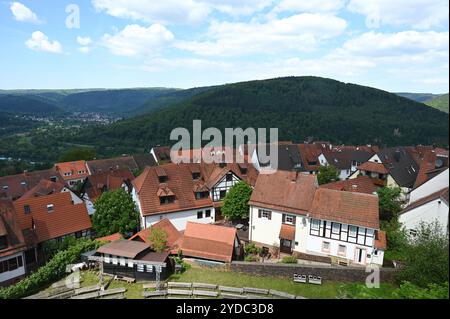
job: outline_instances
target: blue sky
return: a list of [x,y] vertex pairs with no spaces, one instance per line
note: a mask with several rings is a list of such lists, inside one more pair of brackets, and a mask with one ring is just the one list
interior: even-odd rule
[[165,0],[82,0],[78,1],[22,0],[18,2],[0,0],[0,89],[51,88],[97,88],[148,87],[157,86],[185,88],[283,76],[315,75],[395,91],[443,93],[449,91],[449,33],[448,0]]

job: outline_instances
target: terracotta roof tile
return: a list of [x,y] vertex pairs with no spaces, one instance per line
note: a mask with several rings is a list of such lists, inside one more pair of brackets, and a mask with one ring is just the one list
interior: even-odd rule
[[124,183],[130,185],[132,180],[134,179],[134,176],[128,168],[127,168],[103,172],[88,176],[82,188],[82,193],[87,193],[90,199],[95,201],[99,197],[106,191],[112,191],[121,188]]
[[6,236],[6,240],[7,246],[3,248],[0,248],[0,257],[3,257],[14,254],[18,252],[26,250],[26,245],[24,237],[17,219],[16,212],[13,205],[12,201],[8,200],[4,200],[0,199],[0,236]]
[[207,224],[203,224],[188,222],[181,243],[181,250],[183,255],[187,256],[226,262],[231,262],[232,258],[233,258],[234,244],[237,234],[237,232],[235,228]]
[[[71,194],[67,192],[63,192],[50,195],[25,199],[21,199],[14,202],[14,206],[18,216],[18,220],[22,230],[29,229],[33,229],[34,224],[35,230],[38,242],[42,242],[80,231],[87,230],[92,227],[85,203],[73,205]],[[25,214],[25,206],[29,206],[30,214]],[[48,205],[53,205],[53,211],[49,212]]]
[[[86,165],[86,161],[72,161],[74,162],[70,162],[58,163],[54,165],[64,180],[68,180],[79,179],[87,177],[90,174]],[[70,174],[69,176],[65,176],[65,174]]]
[[366,162],[356,167],[360,170],[378,173],[381,174],[388,174],[389,172],[385,167],[384,165],[380,163],[370,162]]
[[164,219],[159,222],[153,225],[149,228],[142,230],[133,236],[128,240],[145,242],[151,246],[152,242],[148,239],[154,229],[160,229],[164,231],[167,235],[167,241],[166,246],[169,248],[167,249],[176,252],[182,233],[178,231],[172,223],[168,219]]
[[257,182],[249,203],[255,206],[265,207],[271,209],[277,209],[283,211],[299,214],[305,214],[310,210],[314,198],[314,194],[318,186],[317,177],[313,175],[283,171],[278,171],[273,174],[263,174],[259,175]]
[[282,224],[281,227],[279,237],[280,239],[293,240],[291,241],[295,240],[295,235],[296,231],[295,226],[291,225]]
[[359,193],[374,194],[379,187],[375,184],[373,179],[368,176],[363,175],[358,177],[354,179],[350,179],[326,184],[319,186],[322,188],[332,189],[336,190],[354,192]]
[[333,190],[324,188],[320,188],[316,192],[311,210],[311,218],[340,222],[352,225],[367,227],[375,229],[379,229],[379,217],[378,196],[374,195]]
[[66,186],[62,183],[56,182],[51,182],[53,181],[43,179],[34,187],[24,194],[21,198],[21,199],[25,199],[35,197],[43,196],[61,192]]
[[378,230],[377,232],[376,230],[375,247],[375,248],[383,250],[386,250],[387,246],[387,236],[385,231]]
[[123,237],[120,233],[116,233],[111,235],[98,238],[95,239],[98,241],[104,241],[109,242],[116,241],[124,238]]

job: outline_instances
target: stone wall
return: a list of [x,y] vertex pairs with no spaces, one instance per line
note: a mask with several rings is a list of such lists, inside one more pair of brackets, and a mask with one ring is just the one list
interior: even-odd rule
[[[370,272],[366,272],[366,268],[362,267],[329,266],[291,264],[278,264],[262,263],[240,262],[232,262],[229,266],[231,271],[261,275],[282,277],[293,280],[294,274],[321,276],[323,281],[330,281],[353,282],[365,283],[366,279]],[[395,277],[399,270],[391,268],[380,268],[380,277],[381,283],[391,283],[395,282]]]

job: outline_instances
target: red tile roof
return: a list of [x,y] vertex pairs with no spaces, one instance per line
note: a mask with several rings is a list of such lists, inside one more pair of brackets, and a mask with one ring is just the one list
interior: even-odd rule
[[279,237],[280,239],[293,240],[291,241],[295,240],[295,235],[296,231],[295,226],[291,225],[282,224],[281,227]]
[[181,242],[181,250],[183,255],[186,256],[225,262],[231,262],[233,257],[234,245],[237,236],[237,232],[235,228],[206,224],[188,222],[184,234],[184,236]]
[[318,186],[317,177],[313,175],[283,171],[278,171],[273,174],[263,174],[259,175],[256,185],[251,197],[249,204],[256,206],[279,210],[297,214],[305,214],[310,211],[315,192]]
[[385,231],[377,230],[376,233],[375,244],[375,248],[383,250],[386,250],[387,246],[387,236]]
[[4,257],[26,250],[26,245],[24,237],[19,224],[17,220],[16,212],[13,205],[12,201],[0,199],[0,237],[6,236],[7,247],[3,248],[0,248],[0,257]]
[[[34,224],[35,230],[38,242],[42,242],[80,231],[87,230],[92,227],[90,218],[85,204],[73,204],[71,194],[67,192],[63,192],[50,195],[25,199],[20,199],[13,203],[18,216],[18,220],[22,230],[29,229],[33,229]],[[25,213],[25,206],[30,207],[30,214]],[[48,205],[53,205],[53,212],[48,211]]]
[[[213,206],[211,198],[196,199],[194,191],[211,189],[223,177],[230,171],[242,179],[253,185],[255,182],[258,174],[253,165],[247,164],[247,173],[243,174],[238,164],[228,164],[223,168],[216,164],[207,164],[203,163],[189,164],[175,164],[171,163],[156,167],[147,167],[141,175],[134,179],[132,183],[138,195],[140,202],[142,211],[144,216],[179,211],[209,207]],[[175,202],[167,204],[161,204],[159,195],[165,195],[175,195]],[[192,175],[193,170],[201,172],[200,179],[194,180]],[[159,176],[167,176],[167,181],[160,183]]]
[[121,169],[95,174],[87,177],[87,180],[82,189],[82,193],[86,192],[90,199],[94,201],[104,193],[102,192],[116,190],[122,187],[123,184],[130,184],[134,177],[130,170],[126,168]]
[[314,144],[299,144],[298,147],[300,152],[300,156],[304,165],[305,169],[309,171],[315,171],[319,170],[320,166],[319,158],[318,158],[322,152],[321,148],[318,145]]
[[2,177],[0,177],[0,198],[7,198],[15,200],[22,196],[31,189],[37,185],[38,185],[41,180],[50,180],[54,177],[57,182],[65,183],[63,179],[56,170],[55,168],[50,168],[52,169],[30,172],[25,172],[21,174],[14,175]]
[[322,188],[332,189],[342,191],[346,191],[359,193],[374,194],[379,187],[375,184],[373,179],[368,176],[362,175],[355,178],[326,184],[319,186]]
[[152,242],[148,239],[154,229],[160,229],[164,231],[167,235],[167,241],[166,245],[168,249],[174,253],[176,253],[179,247],[179,243],[181,236],[182,238],[182,233],[178,231],[175,227],[170,221],[169,219],[164,219],[159,222],[153,225],[149,228],[143,230],[131,237],[129,240],[136,241],[141,241],[146,243],[152,246]]
[[42,196],[49,195],[54,193],[58,193],[60,192],[66,187],[65,184],[57,182],[53,182],[48,180],[43,179],[34,187],[24,194],[21,198],[21,199],[25,199]]
[[311,217],[317,219],[333,221],[359,226],[367,227],[375,229],[379,229],[379,217],[378,196],[374,195],[333,190],[324,188],[319,188],[315,194],[311,210]]
[[[86,161],[72,161],[74,162],[69,162],[59,163],[55,164],[56,169],[58,170],[63,179],[67,181],[68,180],[81,179],[86,177],[89,175],[87,166],[86,165]],[[67,174],[70,173],[70,176],[65,176],[65,174]]]
[[104,241],[109,242],[116,241],[124,238],[123,237],[120,233],[116,233],[111,235],[98,238],[95,239],[98,241]]
[[370,162],[366,162],[357,167],[360,170],[378,173],[381,174],[388,174],[389,172],[385,167],[384,165],[380,163]]

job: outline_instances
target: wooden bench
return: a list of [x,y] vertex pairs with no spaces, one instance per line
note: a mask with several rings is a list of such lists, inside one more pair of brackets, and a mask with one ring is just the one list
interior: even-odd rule
[[136,279],[134,278],[121,276],[117,276],[116,279],[117,280],[123,281],[129,283],[135,283]]
[[192,283],[176,282],[168,282],[168,287],[171,288],[188,288],[188,289],[192,288]]
[[101,291],[100,291],[99,295],[102,297],[110,295],[113,295],[122,293],[122,294],[126,292],[126,288],[114,288],[116,289],[112,289]]
[[168,289],[167,293],[169,294],[167,295],[177,295],[190,296],[192,295],[192,291],[190,290],[174,289]]
[[193,283],[192,286],[192,288],[209,289],[213,290],[217,289],[217,285],[212,284],[200,283]]
[[246,293],[251,293],[256,294],[267,295],[269,292],[269,290],[265,289],[254,288],[248,287],[244,287],[243,290]]
[[98,285],[94,285],[96,286],[92,286],[76,289],[74,294],[77,295],[79,295],[92,292],[98,291],[102,288]]
[[282,292],[275,290],[270,290],[269,293],[271,295],[282,298],[287,299],[295,299],[296,297],[297,296],[288,293]]
[[97,292],[86,293],[88,294],[77,295],[70,298],[71,299],[95,299],[99,297],[100,293],[99,291],[95,291]]
[[246,296],[238,294],[225,293],[221,293],[220,296],[221,298],[226,299],[246,299]]
[[143,293],[143,297],[146,298],[163,297],[164,297],[168,294],[167,290],[162,290],[160,291],[144,291]]
[[218,292],[213,291],[197,290],[193,290],[192,294],[195,296],[213,297],[217,298],[216,297],[218,296]]
[[220,291],[227,292],[242,294],[243,294],[244,290],[243,288],[230,287],[224,286],[219,286],[218,288]]

